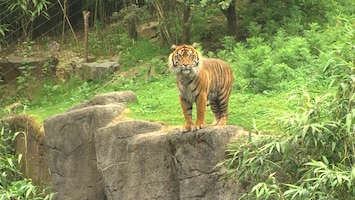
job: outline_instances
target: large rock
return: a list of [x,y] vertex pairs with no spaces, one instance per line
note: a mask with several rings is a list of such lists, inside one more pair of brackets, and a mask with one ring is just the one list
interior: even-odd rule
[[119,70],[119,65],[117,61],[113,60],[102,60],[100,61],[88,63],[82,63],[77,66],[76,67],[75,71],[78,76],[81,80],[86,81],[98,80],[102,79],[106,76],[111,74]]
[[214,167],[225,158],[225,146],[232,139],[245,135],[245,131],[235,126],[207,127],[196,132],[190,132],[182,134],[178,129],[172,130],[160,124],[146,121],[132,120],[127,120],[123,117],[117,117],[124,109],[122,102],[128,102],[136,98],[133,92],[127,91],[120,93],[110,93],[98,96],[61,114],[50,117],[44,122],[45,136],[45,143],[47,147],[53,188],[59,194],[55,197],[60,200],[75,199],[115,200],[120,199],[128,200],[153,199],[160,200],[236,199],[240,193],[237,183],[232,181],[220,181],[219,179],[224,169]]
[[158,34],[159,22],[151,22],[144,24],[140,26],[137,32],[138,38],[146,40],[152,39],[158,37]]
[[[129,192],[133,185],[128,183],[128,178],[139,178],[135,181],[145,181],[139,177],[135,176],[140,172],[149,173],[159,167],[161,163],[157,162],[154,166],[148,166],[151,168],[144,171],[139,171],[140,169],[136,167],[141,164],[143,167],[147,167],[145,160],[141,160],[136,166],[133,166],[130,161],[132,156],[140,153],[135,150],[128,149],[130,145],[136,137],[144,133],[148,133],[160,130],[162,126],[158,124],[141,121],[124,121],[105,128],[98,129],[95,135],[95,140],[98,162],[98,167],[102,175],[106,194],[108,199],[127,199],[128,195],[137,191]],[[145,159],[157,160],[160,160],[160,154],[149,157],[145,157]],[[164,179],[169,177],[163,176],[166,174],[161,174]],[[145,149],[147,154],[150,150],[149,149]]]
[[87,107],[98,105],[121,104],[119,105],[122,105],[124,103],[130,103],[135,102],[137,101],[137,97],[135,93],[131,91],[124,91],[120,92],[111,92],[104,94],[97,95],[93,98],[89,100],[77,105],[73,107],[68,110],[69,111],[75,110]]
[[45,120],[44,124],[45,136],[45,141],[48,151],[49,168],[50,168],[52,182],[54,190],[58,193],[56,198],[65,200],[67,199],[76,200],[96,200],[105,199],[104,188],[103,188],[101,175],[97,168],[94,135],[95,130],[104,126],[110,122],[124,110],[123,106],[117,105],[97,105],[80,109],[53,116]]
[[2,79],[3,83],[8,83],[16,81],[19,76],[23,75],[23,73],[30,73],[32,78],[33,77],[39,78],[45,75],[48,76],[53,76],[55,73],[56,67],[58,63],[58,59],[52,56],[48,57],[41,55],[36,55],[36,54],[29,56],[11,54],[6,57],[0,58],[0,84]]
[[238,187],[235,182],[219,181],[221,173],[220,169],[215,168],[216,164],[225,158],[225,146],[231,139],[240,134],[244,134],[243,130],[235,126],[215,127],[211,127],[200,130],[197,132],[181,133],[177,130],[167,131],[160,131],[160,126],[147,122],[125,121],[104,128],[98,129],[95,134],[95,140],[98,166],[103,178],[103,182],[107,199],[111,200],[120,199],[130,200],[149,199],[174,200],[201,199],[236,199],[239,195]]

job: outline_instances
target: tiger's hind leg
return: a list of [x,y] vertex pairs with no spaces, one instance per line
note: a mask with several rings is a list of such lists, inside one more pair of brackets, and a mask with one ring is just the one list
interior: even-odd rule
[[210,100],[210,103],[211,109],[214,115],[214,120],[212,124],[214,126],[218,125],[219,126],[225,125],[227,124],[228,116],[228,104],[230,93],[229,91],[227,94],[218,96],[216,99],[212,100]]
[[220,118],[220,111],[218,99],[214,99],[216,100],[210,100],[210,107],[214,115],[214,120],[211,125],[214,126],[219,124]]

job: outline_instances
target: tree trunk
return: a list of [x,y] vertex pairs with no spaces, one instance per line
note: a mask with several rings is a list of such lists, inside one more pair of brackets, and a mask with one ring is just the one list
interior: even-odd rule
[[182,28],[182,44],[190,44],[190,18],[191,8],[189,4],[185,0],[184,5]]
[[99,11],[98,12],[99,8],[99,1],[97,0],[95,1],[95,5],[94,18],[93,16],[94,20],[94,27],[96,30],[96,22],[99,21],[98,13]]
[[131,17],[127,19],[128,30],[128,34],[131,39],[133,40],[137,40],[137,36],[136,23],[135,17]]
[[237,37],[237,18],[235,8],[235,2],[233,1],[229,6],[228,8],[224,10],[222,9],[223,14],[224,14],[227,19],[228,23],[228,35],[232,36]]
[[[127,23],[128,35],[131,40],[132,38],[133,43],[137,40],[137,36],[136,21],[136,17],[137,16],[133,15],[129,17],[126,20]],[[124,4],[125,8],[129,8],[133,3],[134,5],[134,1],[132,0],[124,0]]]

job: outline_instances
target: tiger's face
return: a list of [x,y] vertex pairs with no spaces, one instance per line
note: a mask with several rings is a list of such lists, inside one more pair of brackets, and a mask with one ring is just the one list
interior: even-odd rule
[[181,46],[173,45],[171,47],[173,51],[170,55],[169,58],[169,64],[170,68],[175,75],[189,76],[190,77],[197,75],[199,71],[200,65],[199,66],[200,61],[199,58],[200,58],[199,54],[196,49],[196,45],[195,43],[192,45],[179,45]]

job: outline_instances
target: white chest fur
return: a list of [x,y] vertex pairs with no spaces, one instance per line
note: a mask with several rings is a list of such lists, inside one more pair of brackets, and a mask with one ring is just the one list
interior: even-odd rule
[[191,103],[195,102],[196,97],[198,92],[197,90],[197,86],[194,83],[194,79],[179,79],[178,82],[179,96],[185,100],[187,102]]

